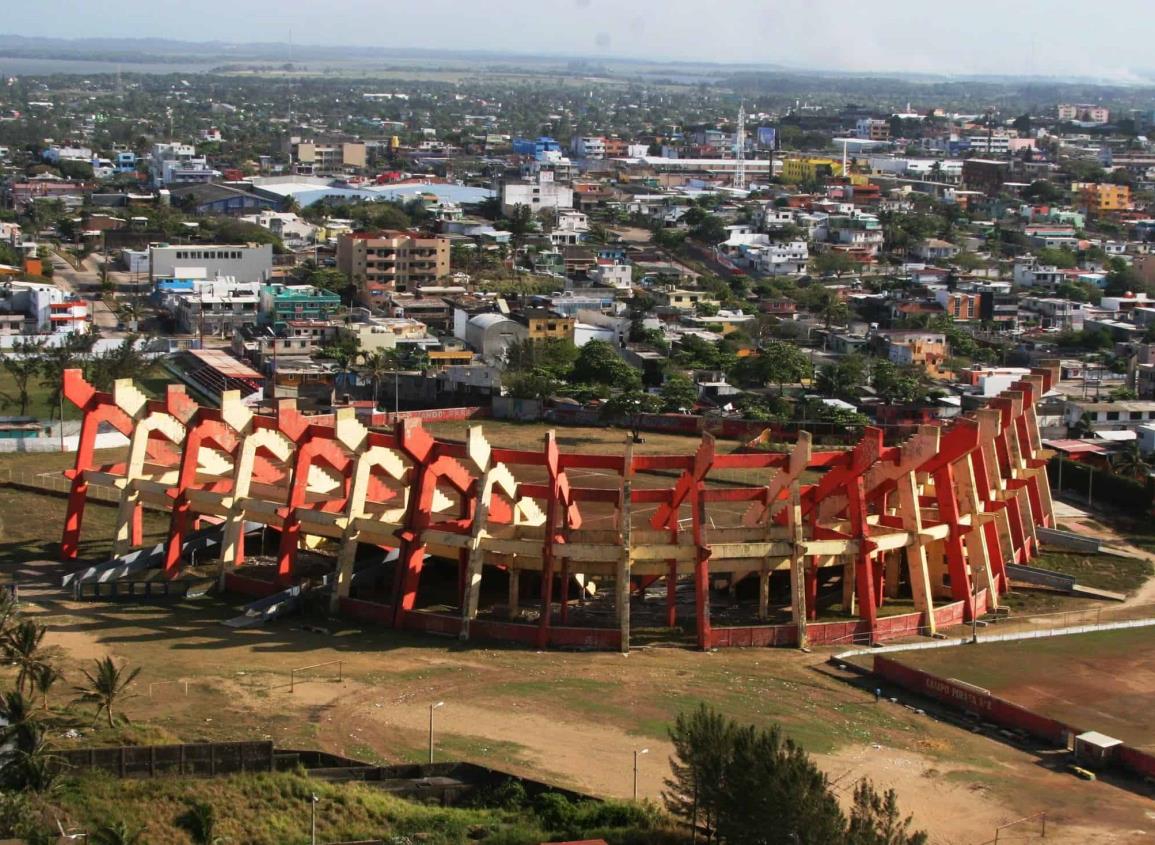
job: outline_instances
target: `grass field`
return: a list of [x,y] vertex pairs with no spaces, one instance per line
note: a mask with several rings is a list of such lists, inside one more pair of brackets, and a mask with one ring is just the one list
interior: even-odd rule
[[998,696],[1084,730],[1097,730],[1140,747],[1155,748],[1155,626],[1077,635],[905,653],[898,658],[902,663],[944,677],[952,677],[983,688]]
[[[55,419],[60,415],[59,407],[52,401],[53,389],[35,378],[29,384],[29,403],[25,415],[44,420]],[[157,365],[146,370],[135,378],[136,384],[150,396],[162,396],[166,384],[172,381],[172,377],[161,366]],[[15,384],[11,374],[0,368],[0,413],[7,415],[19,415],[20,409]],[[78,419],[79,413],[75,407],[65,402],[64,417],[67,421]]]

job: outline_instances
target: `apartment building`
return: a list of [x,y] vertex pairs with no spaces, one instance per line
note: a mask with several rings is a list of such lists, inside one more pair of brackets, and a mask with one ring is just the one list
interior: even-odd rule
[[232,337],[235,330],[246,324],[255,324],[258,314],[260,283],[252,280],[239,281],[229,276],[210,279],[164,279],[157,281],[155,296],[162,310],[173,318],[182,333]]
[[890,140],[890,126],[889,121],[880,119],[866,118],[858,120],[856,124],[855,136],[860,139],[874,141],[886,141]]
[[838,176],[842,175],[842,161],[824,157],[788,156],[782,162],[782,170],[781,174],[783,181],[789,184],[795,184]]
[[503,214],[509,216],[518,205],[526,206],[536,213],[542,210],[560,211],[573,208],[573,187],[555,181],[553,172],[546,170],[540,170],[534,179],[506,182],[502,187],[502,204]]
[[288,285],[279,283],[261,286],[259,295],[260,317],[262,323],[274,325],[296,321],[305,321],[309,322],[324,321],[337,312],[341,305],[340,295],[311,285]]
[[1094,124],[1107,124],[1110,119],[1110,113],[1107,108],[1091,104],[1059,104],[1058,109],[1058,119],[1062,121],[1071,121]]
[[336,175],[348,172],[359,172],[367,168],[367,146],[364,142],[354,141],[340,141],[328,142],[292,137],[289,143],[289,150],[294,172],[298,174],[319,176]]
[[380,232],[359,232],[343,235],[337,241],[337,265],[339,270],[349,276],[358,287],[362,302],[369,307],[380,307],[386,293],[394,291],[413,291],[422,285],[430,285],[450,273],[450,241],[446,238],[413,232],[384,231]]
[[1077,195],[1079,205],[1085,208],[1088,213],[1097,213],[1101,214],[1129,210],[1132,206],[1131,188],[1126,185],[1117,185],[1109,183],[1088,183],[1076,182],[1072,184],[1072,191]]
[[153,145],[149,165],[151,178],[156,187],[164,187],[176,184],[207,183],[220,178],[222,173],[211,168],[205,156],[197,154],[195,146],[186,144],[161,142]]
[[577,158],[586,159],[604,159],[607,155],[607,146],[605,137],[595,136],[574,137],[571,146],[571,151]]

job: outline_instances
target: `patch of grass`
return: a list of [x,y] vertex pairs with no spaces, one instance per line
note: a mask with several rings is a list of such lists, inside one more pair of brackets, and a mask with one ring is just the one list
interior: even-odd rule
[[1080,585],[1123,593],[1131,593],[1139,589],[1155,572],[1150,561],[1103,554],[1084,555],[1061,552],[1045,552],[1031,561],[1030,565],[1074,576]]

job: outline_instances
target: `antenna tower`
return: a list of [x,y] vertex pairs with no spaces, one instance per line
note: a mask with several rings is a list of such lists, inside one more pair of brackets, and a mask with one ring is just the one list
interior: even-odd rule
[[746,187],[745,141],[746,137],[745,125],[746,121],[746,114],[742,103],[739,110],[737,129],[735,140],[735,159],[734,188],[743,191]]

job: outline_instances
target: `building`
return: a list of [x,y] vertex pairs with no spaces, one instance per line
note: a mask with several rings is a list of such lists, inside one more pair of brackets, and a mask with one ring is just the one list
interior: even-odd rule
[[1013,331],[1018,328],[1018,318],[1019,302],[1016,294],[998,292],[991,290],[985,290],[980,293],[980,318],[983,322],[990,323],[995,331]]
[[579,211],[566,210],[558,212],[557,224],[550,233],[551,244],[556,248],[567,246],[574,246],[582,242],[589,231],[589,224],[587,215]]
[[573,188],[554,180],[554,174],[546,169],[538,172],[535,179],[505,182],[502,187],[502,213],[509,217],[518,205],[529,207],[535,215],[542,210],[558,211],[573,208]]
[[5,281],[0,290],[0,321],[3,325],[3,334],[33,335],[40,334],[67,334],[87,331],[89,323],[88,303],[53,285],[21,281]]
[[869,118],[862,118],[856,122],[855,137],[860,139],[874,141],[886,141],[890,140],[890,124],[888,120]]
[[576,319],[571,316],[566,316],[552,310],[541,308],[531,308],[509,315],[515,320],[525,326],[527,331],[526,338],[532,341],[560,340],[573,341],[574,337]]
[[782,162],[782,170],[781,174],[783,181],[789,184],[799,184],[812,181],[821,180],[843,175],[842,162],[831,158],[793,155],[785,158]]
[[153,183],[158,188],[180,183],[205,183],[221,178],[220,172],[209,167],[206,157],[197,155],[195,146],[186,144],[161,142],[153,145],[150,160],[150,172]]
[[1123,401],[1117,402],[1085,400],[1071,400],[1064,405],[1064,420],[1068,427],[1075,427],[1085,416],[1093,431],[1137,431],[1141,425],[1155,423],[1155,401]]
[[1110,113],[1107,108],[1091,104],[1059,104],[1058,109],[1058,120],[1094,124],[1107,124],[1110,119]]
[[942,333],[912,330],[879,332],[887,341],[887,354],[890,361],[899,365],[922,365],[932,377],[939,377],[945,374],[943,365],[948,355],[946,336]]
[[1132,206],[1131,188],[1127,185],[1118,185],[1110,183],[1088,183],[1074,182],[1071,189],[1077,196],[1079,205],[1085,209],[1090,214],[1104,214],[1113,212],[1130,210]]
[[604,137],[596,136],[574,137],[571,146],[571,151],[578,159],[603,159],[607,157],[607,142]]
[[301,175],[316,176],[324,176],[363,171],[367,166],[367,146],[364,142],[352,141],[323,142],[293,136],[289,143],[289,151],[293,172]]
[[358,232],[340,235],[337,245],[337,267],[357,286],[362,303],[369,307],[380,307],[386,294],[390,292],[405,291],[415,292],[420,286],[433,284],[450,273],[450,240],[444,237],[421,234],[417,232],[383,231],[379,232]]
[[282,206],[281,201],[229,185],[212,182],[173,185],[170,189],[173,204],[185,211],[198,215],[227,215],[232,216],[251,213],[265,209],[274,210]]
[[415,319],[403,317],[372,317],[365,321],[351,323],[343,328],[348,335],[356,338],[360,349],[365,352],[388,351],[403,345],[430,346],[438,343],[437,339],[429,335],[425,324]]
[[694,311],[701,305],[705,305],[717,307],[720,303],[706,291],[702,290],[667,288],[668,289],[653,290],[651,293],[658,305],[685,311]]
[[258,317],[260,283],[256,281],[238,281],[232,278],[219,277],[212,279],[174,279],[157,281],[154,297],[158,300],[160,309],[174,319],[180,333],[232,337],[237,329],[246,324],[256,324]]
[[965,322],[980,320],[982,316],[982,303],[981,294],[944,290],[938,290],[936,294],[936,300],[943,308],[945,313],[956,321]]
[[243,282],[260,282],[269,279],[273,265],[272,248],[271,244],[225,245],[178,245],[157,243],[149,246],[149,266],[150,282],[165,279],[209,279],[215,277],[231,277]]
[[963,162],[962,177],[964,185],[969,189],[982,192],[990,196],[995,196],[1000,192],[1004,183],[1008,181],[1010,170],[1008,162],[1001,160],[977,159],[967,159]]
[[496,363],[504,360],[506,351],[511,344],[527,339],[528,330],[524,325],[500,313],[482,313],[469,318],[465,326],[465,342],[479,354],[485,363]]
[[950,242],[936,238],[926,238],[917,243],[912,251],[915,257],[921,261],[930,262],[946,261],[955,257],[960,252],[959,248]]
[[341,306],[341,300],[338,294],[310,285],[288,285],[280,283],[263,285],[260,290],[260,304],[259,308],[261,324],[276,325],[293,321],[317,321],[326,320],[338,311]]

